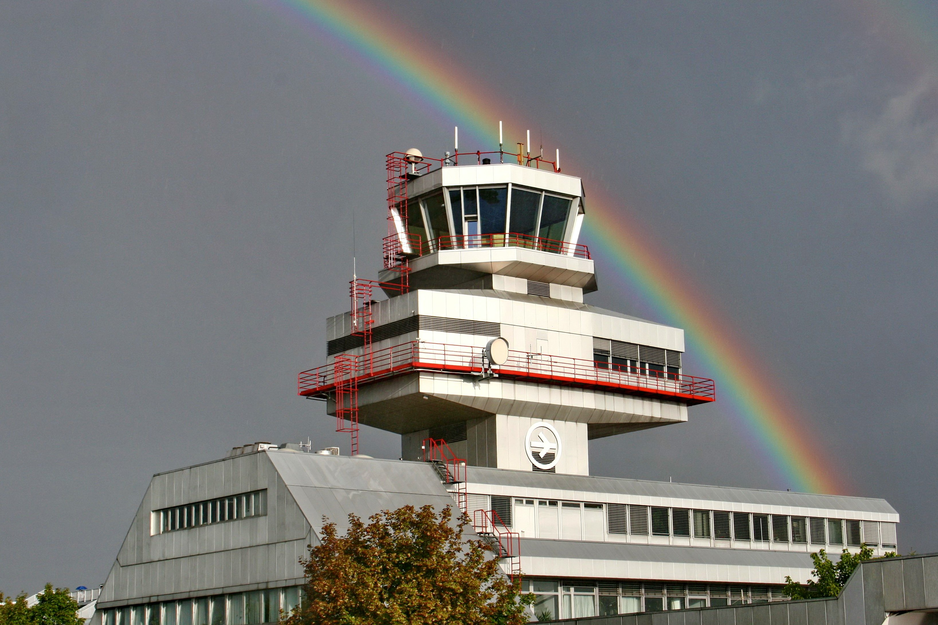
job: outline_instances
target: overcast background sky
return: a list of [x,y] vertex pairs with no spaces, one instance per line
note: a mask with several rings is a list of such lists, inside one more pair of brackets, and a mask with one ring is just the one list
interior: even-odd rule
[[[348,446],[320,405],[295,396],[295,374],[325,361],[325,317],[346,310],[355,213],[359,275],[376,276],[385,226],[384,154],[414,146],[434,155],[451,148],[452,123],[391,84],[267,0],[0,0],[0,591],[36,593],[45,582],[70,587],[103,583],[152,474],[221,457],[233,446],[260,440]],[[467,68],[531,121],[532,134],[581,165],[586,188],[603,188],[659,242],[660,253],[713,297],[728,322],[803,414],[852,494],[885,498],[901,513],[900,551],[936,552],[936,487],[938,305],[938,51],[893,20],[918,14],[924,34],[937,32],[934,3],[781,2],[463,3],[396,2],[392,16],[446,62]],[[593,474],[784,489],[719,403],[692,409],[689,423],[600,441],[592,446]],[[594,305],[641,313],[609,277],[613,270],[600,253]],[[398,437],[364,430],[362,452],[397,458]],[[507,130],[509,142],[523,139],[521,128]]]

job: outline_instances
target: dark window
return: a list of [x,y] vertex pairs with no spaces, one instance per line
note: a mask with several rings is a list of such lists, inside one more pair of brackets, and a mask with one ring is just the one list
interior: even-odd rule
[[664,371],[664,366],[659,364],[651,363],[642,363],[643,369],[647,370],[647,375],[660,378],[663,377]]
[[860,546],[862,542],[860,526],[860,521],[850,520],[846,521],[847,533],[847,544],[850,546]]
[[452,217],[455,235],[463,235],[463,220],[461,204],[461,190],[452,190],[450,193],[450,201]]
[[690,536],[690,525],[689,518],[690,510],[686,509],[678,509],[676,508],[672,510],[673,518],[673,532],[674,536]]
[[[410,243],[418,248],[425,251],[427,243],[428,237],[419,203],[414,201],[409,203],[407,211],[407,229],[409,234],[412,235]],[[419,242],[415,239],[419,236]]]
[[710,512],[707,510],[693,510],[694,526],[694,536],[697,538],[709,538],[711,534],[710,521]]
[[449,233],[449,228],[446,214],[445,205],[442,192],[438,192],[424,199],[424,203],[427,213],[427,220],[430,230],[430,238],[435,240],[441,237],[448,237]]
[[752,516],[753,526],[753,540],[758,541],[768,541],[769,537],[768,516],[766,515],[753,514]]
[[[498,187],[496,188],[485,188],[479,189],[479,203],[481,234],[505,234],[507,203],[507,187]],[[498,245],[498,240],[493,239],[492,244]]]
[[566,223],[571,201],[570,200],[549,195],[545,195],[543,202],[539,227],[538,236],[547,239],[559,241],[563,240]]
[[773,515],[772,517],[773,535],[774,542],[788,542],[788,520],[787,516]]
[[669,508],[664,508],[652,507],[651,510],[652,534],[659,536],[670,536],[669,523]]
[[793,543],[807,543],[806,523],[806,519],[802,517],[791,517],[791,538]]
[[[511,192],[510,223],[509,232],[534,237],[536,231],[538,211],[540,202],[540,194],[513,187]],[[514,243],[524,245],[525,241],[521,240]]]
[[719,539],[726,540],[730,539],[730,520],[728,512],[718,511],[713,511],[713,522],[714,538]]
[[835,545],[843,545],[843,530],[842,521],[837,519],[828,519],[828,536],[830,544]]
[[826,543],[825,530],[825,519],[819,518],[810,518],[810,533],[811,543],[817,545],[823,545]]
[[609,369],[609,350],[594,349],[594,362],[596,367],[598,368]]

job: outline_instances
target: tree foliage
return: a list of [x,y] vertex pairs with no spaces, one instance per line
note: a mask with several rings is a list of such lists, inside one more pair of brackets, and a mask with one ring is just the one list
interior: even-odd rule
[[20,594],[16,598],[6,597],[0,592],[0,625],[82,625],[84,620],[77,616],[79,605],[72,597],[68,589],[53,589],[52,584],[47,584],[43,592],[37,596],[37,603],[30,607],[27,603],[25,594]]
[[[862,561],[873,559],[873,549],[863,544],[857,554],[851,554],[847,549],[843,549],[840,559],[837,563],[830,560],[824,549],[811,555],[815,567],[811,574],[818,579],[809,580],[806,585],[795,582],[790,576],[786,576],[786,584],[783,589],[783,593],[793,599],[809,599],[829,597],[837,597],[852,574]],[[896,553],[888,553],[883,557],[895,557]]]
[[519,597],[519,581],[512,582],[504,576],[486,544],[478,540],[463,540],[463,533],[469,521],[463,517],[454,525],[449,506],[438,514],[428,505],[417,510],[412,505],[372,515],[367,525],[354,515],[349,515],[349,528],[345,536],[339,536],[334,523],[325,523],[320,546],[310,546],[308,559],[303,560],[306,575],[305,596],[302,602],[285,621],[284,625],[407,625],[442,624],[477,625],[487,624],[518,625],[526,623],[525,612],[533,597]]

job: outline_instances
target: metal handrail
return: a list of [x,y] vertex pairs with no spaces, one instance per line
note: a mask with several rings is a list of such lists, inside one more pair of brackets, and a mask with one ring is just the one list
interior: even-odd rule
[[[715,400],[715,384],[713,380],[679,373],[650,371],[634,371],[628,366],[599,367],[591,360],[511,350],[504,364],[492,368],[500,377],[534,382],[593,388],[649,396],[668,397],[681,400],[691,405]],[[482,349],[478,347],[423,342],[415,340],[372,352],[368,358],[356,355],[355,372],[358,384],[419,370],[463,374],[481,374],[483,370]],[[298,395],[321,398],[332,392],[335,386],[335,365],[331,363],[298,373]]]
[[519,233],[500,233],[496,234],[446,235],[421,242],[421,236],[414,234],[405,235],[410,253],[405,252],[399,235],[390,235],[384,238],[383,247],[386,268],[390,268],[397,257],[401,256],[420,257],[440,251],[463,249],[513,247],[529,249],[590,260],[591,256],[588,246],[584,244],[575,244],[563,241]]

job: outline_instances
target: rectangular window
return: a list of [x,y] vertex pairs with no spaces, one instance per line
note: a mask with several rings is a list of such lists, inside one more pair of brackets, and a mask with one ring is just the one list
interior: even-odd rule
[[695,538],[710,538],[711,533],[710,522],[710,512],[707,510],[693,510],[694,528],[694,534]]
[[809,518],[810,532],[810,539],[812,544],[817,545],[822,545],[826,544],[825,519],[821,518]]
[[846,521],[847,535],[848,546],[860,546],[862,542],[860,527],[860,521],[850,520]]
[[536,233],[538,213],[540,208],[541,194],[521,189],[516,187],[512,187],[511,196],[509,227],[510,233],[523,235],[532,239],[523,239],[513,243],[523,245],[528,241],[533,242],[533,238]]
[[[482,235],[502,235],[506,232],[507,192],[507,186],[491,188],[478,188],[479,206],[479,218]],[[485,246],[503,244],[504,237],[486,237]]]
[[295,607],[299,605],[300,601],[300,587],[289,587],[284,589],[283,594],[283,609],[285,613],[289,615]]
[[842,521],[837,519],[828,519],[828,537],[830,545],[843,545],[843,532]]
[[881,522],[881,529],[882,537],[881,535],[882,546],[885,548],[895,549],[897,544],[896,524],[889,522]]
[[769,541],[770,535],[769,537],[768,516],[764,515],[752,514],[753,530],[753,541],[763,541],[761,542]]
[[659,597],[649,597],[645,596],[645,612],[654,612],[663,611],[663,598]]
[[619,599],[619,614],[629,614],[641,612],[641,596],[621,596]]
[[627,506],[623,504],[607,504],[606,508],[607,512],[607,518],[608,532],[611,534],[618,534],[622,535],[627,534]]
[[228,608],[228,618],[227,625],[245,625],[244,595],[239,593],[229,595]]
[[719,511],[713,511],[714,538],[720,540],[729,540],[731,536],[730,523],[730,517],[729,512]]
[[195,625],[208,625],[209,621],[209,603],[207,598],[200,598],[193,600]]
[[802,517],[791,517],[791,539],[793,543],[800,543],[802,544],[807,542],[807,530],[806,519]]
[[863,541],[864,544],[872,546],[876,546],[880,543],[879,532],[879,523],[872,521],[864,521],[862,525]]
[[227,621],[227,602],[225,596],[218,596],[210,598],[211,608],[210,621],[211,625],[226,625]]
[[264,608],[264,617],[263,622],[268,623],[276,623],[280,621],[280,589],[273,589],[265,591]]
[[648,535],[648,510],[647,506],[629,505],[629,512],[631,532],[632,535]]
[[584,503],[583,510],[583,539],[589,541],[602,541],[604,537],[603,508],[603,504]]
[[192,608],[193,602],[190,600],[186,600],[178,602],[178,625],[193,625]]
[[103,610],[101,620],[102,625],[116,625],[116,611],[112,609],[107,610]]
[[788,536],[788,517],[780,515],[772,515],[773,537],[774,541],[787,543],[789,539]]
[[463,218],[461,204],[461,190],[450,190],[450,203],[453,225],[455,230],[454,234],[460,237],[463,233]]
[[186,529],[231,520],[266,515],[266,491],[262,490],[239,495],[192,503],[154,511],[153,515],[159,521],[154,524],[160,533]]
[[734,532],[734,536],[735,540],[751,540],[750,525],[750,517],[749,513],[733,512]]
[[176,602],[167,602],[162,604],[162,621],[163,625],[176,625],[176,621],[177,611]]
[[561,538],[565,540],[582,540],[582,509],[580,503],[563,502],[561,508]]
[[594,349],[593,354],[594,363],[597,368],[609,369],[609,363],[610,356],[608,350]]
[[686,509],[680,509],[676,508],[672,510],[673,519],[672,520],[673,532],[674,536],[689,537],[690,535],[690,525],[689,518],[690,510]]
[[264,613],[263,604],[264,594],[261,590],[245,593],[245,621],[247,625],[259,625],[265,622],[263,619]]
[[652,534],[659,536],[670,536],[669,519],[669,509],[667,508],[652,507],[651,510]]
[[538,236],[549,240],[558,241],[563,241],[569,211],[571,204],[571,200],[566,198],[562,198],[545,194],[542,207],[538,231]]

